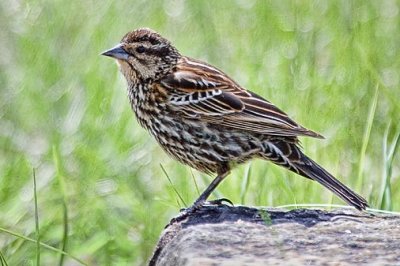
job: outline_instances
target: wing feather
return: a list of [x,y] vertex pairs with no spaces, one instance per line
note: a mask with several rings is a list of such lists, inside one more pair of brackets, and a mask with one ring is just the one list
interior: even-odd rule
[[189,58],[182,58],[175,72],[169,75],[160,82],[169,90],[170,96],[169,100],[175,111],[191,118],[196,117],[208,122],[236,129],[263,134],[281,136],[308,136],[322,138],[322,136],[301,126],[288,117],[289,116],[274,105],[256,94],[246,90],[230,79],[221,71],[205,63]]

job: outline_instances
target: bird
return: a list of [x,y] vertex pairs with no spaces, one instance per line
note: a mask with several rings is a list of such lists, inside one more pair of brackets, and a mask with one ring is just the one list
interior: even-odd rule
[[299,137],[323,138],[323,136],[298,124],[285,113],[269,101],[240,85],[221,70],[205,62],[181,54],[171,42],[152,29],[140,28],[127,33],[116,46],[101,54],[115,59],[127,83],[127,92],[130,104],[139,124],[151,134],[166,153],[178,161],[199,171],[216,177],[187,210],[187,212],[194,211],[207,203],[207,199],[216,188],[229,174],[234,167],[255,158],[264,159],[304,177],[318,182],[350,205],[361,211],[368,207],[367,201],[342,183],[321,166],[304,154],[300,145]]

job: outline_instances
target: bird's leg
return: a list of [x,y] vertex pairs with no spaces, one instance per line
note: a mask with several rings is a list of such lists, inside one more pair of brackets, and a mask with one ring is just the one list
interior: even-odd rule
[[[181,210],[180,214],[176,217],[172,219],[168,225],[166,227],[176,222],[180,221],[184,219],[190,214],[194,212],[202,206],[210,195],[224,178],[229,174],[229,170],[219,173],[217,176],[204,191],[194,203],[188,208]],[[232,204],[233,205],[231,201],[227,199],[219,199],[217,200],[209,202],[212,204],[220,204],[224,201],[226,201]]]
[[[217,176],[203,192],[199,197],[193,204],[192,206],[187,209],[189,209],[194,208],[192,209],[196,209],[202,206],[210,195],[216,188],[219,184],[229,173],[229,171],[225,171],[225,172],[218,174]],[[219,199],[221,200],[212,201],[211,203],[215,202],[216,203],[220,203],[223,201],[227,201],[230,203],[231,203],[229,200],[225,199]]]

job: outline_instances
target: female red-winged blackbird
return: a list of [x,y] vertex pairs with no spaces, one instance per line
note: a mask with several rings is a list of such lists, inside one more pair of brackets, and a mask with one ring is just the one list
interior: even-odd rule
[[144,28],[127,33],[117,46],[103,53],[103,55],[113,57],[118,61],[121,71],[127,80],[129,100],[140,124],[151,133],[166,152],[179,161],[205,173],[215,173],[218,175],[190,208],[192,211],[203,204],[211,193],[224,178],[229,174],[231,167],[257,157],[271,161],[309,179],[315,180],[336,194],[349,204],[360,210],[365,209],[368,205],[366,200],[348,188],[320,166],[304,154],[298,146],[298,136],[306,136],[322,138],[322,136],[301,126],[292,120],[287,115],[272,104],[254,93],[243,88],[220,70],[206,63],[181,55],[170,42],[152,30]]

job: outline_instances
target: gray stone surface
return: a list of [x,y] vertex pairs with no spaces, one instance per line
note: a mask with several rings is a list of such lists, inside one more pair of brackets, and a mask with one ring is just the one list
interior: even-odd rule
[[277,209],[270,209],[262,210],[240,206],[236,207],[223,205],[219,206],[204,206],[199,210],[180,221],[176,221],[166,227],[155,250],[154,255],[149,265],[299,265],[400,265],[400,217],[387,215],[373,215],[349,209],[340,209],[329,212],[320,210],[303,209],[288,211]]

